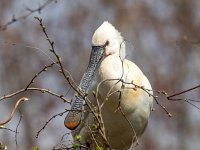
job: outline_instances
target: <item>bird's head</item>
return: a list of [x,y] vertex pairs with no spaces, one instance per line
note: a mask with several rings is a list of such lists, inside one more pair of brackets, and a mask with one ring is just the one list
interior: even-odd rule
[[115,55],[120,56],[123,60],[125,57],[125,44],[124,40],[119,31],[117,31],[113,25],[106,21],[94,32],[94,34],[92,38],[92,43],[93,47],[98,46],[103,46],[104,44],[104,56]]

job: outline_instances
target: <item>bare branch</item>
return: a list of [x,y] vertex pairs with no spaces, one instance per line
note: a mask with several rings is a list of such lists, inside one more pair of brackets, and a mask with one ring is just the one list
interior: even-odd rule
[[3,25],[0,25],[0,29],[2,30],[6,30],[8,26],[9,26],[15,23],[16,22],[21,21],[19,20],[23,20],[25,19],[34,13],[39,12],[37,13],[41,13],[42,10],[53,2],[55,2],[56,4],[57,0],[48,0],[45,2],[37,8],[35,9],[33,9],[26,7],[26,10],[29,12],[25,14],[18,17],[17,18],[13,15],[12,19]]
[[18,128],[19,126],[23,116],[21,112],[22,111],[18,111],[20,112],[20,118],[16,128],[15,135],[15,140],[16,146],[16,150],[18,150],[18,138],[17,140]]
[[3,126],[0,126],[0,131],[2,129],[7,130],[11,132],[12,132],[16,133],[17,132],[13,130]]
[[65,136],[69,136],[71,133],[72,132],[67,132],[69,133],[65,133],[64,136],[63,134],[60,140],[52,149],[52,150],[56,150],[57,148],[55,147],[57,147],[66,141],[64,141]]
[[171,99],[173,97],[186,93],[195,89],[200,88],[200,85],[198,85],[196,86],[183,91],[173,94],[169,96],[167,96],[167,99]]
[[37,139],[38,137],[41,132],[41,131],[45,129],[49,122],[58,116],[61,116],[67,112],[69,110],[65,110],[65,111],[52,116],[49,120],[47,120],[44,126],[37,132],[36,137]]
[[45,64],[45,67],[40,71],[36,74],[35,75],[31,80],[25,89],[26,90],[29,88],[32,83],[34,83],[35,78],[39,76],[37,75],[39,75],[44,72],[47,71],[48,68],[52,68],[55,63],[54,62],[52,63],[51,64],[47,66]]
[[47,93],[54,96],[59,98],[60,99],[61,99],[65,102],[69,103],[71,102],[67,99],[63,97],[65,96],[63,94],[59,94],[55,93],[48,89],[40,88],[32,87],[30,87],[26,89],[22,89],[20,90],[15,92],[8,95],[4,95],[3,97],[0,97],[0,101],[5,99],[10,98],[17,95],[22,93],[26,91],[38,91],[43,93]]
[[122,113],[123,116],[130,125],[134,134],[132,141],[133,144],[136,140],[136,146],[140,144],[139,143],[137,135],[134,128],[132,124],[128,119],[124,113],[121,108],[120,102],[119,101],[119,105],[117,109],[118,110]]
[[[59,70],[63,75],[65,79],[66,79],[68,83],[73,89],[74,90],[79,94],[81,95],[85,95],[85,94],[81,92],[78,88],[77,84],[74,81],[70,73],[66,70],[65,70],[61,61],[61,57],[59,55],[55,50],[54,45],[54,41],[52,41],[49,37],[45,27],[43,24],[42,19],[38,17],[35,17],[35,19],[39,21],[41,27],[44,34],[45,34],[46,38],[49,43],[51,48],[48,50],[53,53],[57,60],[59,67],[60,65],[60,70]],[[67,71],[67,75],[66,73]]]
[[9,122],[12,118],[16,110],[20,104],[21,102],[26,101],[29,99],[25,97],[23,97],[19,99],[16,103],[12,110],[8,119],[2,122],[0,122],[0,125],[3,125]]

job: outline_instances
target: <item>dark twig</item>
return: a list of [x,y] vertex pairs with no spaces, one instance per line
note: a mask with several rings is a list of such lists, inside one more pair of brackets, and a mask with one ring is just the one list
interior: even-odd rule
[[6,127],[0,126],[0,130],[3,129],[4,130],[8,130],[8,131],[16,133],[17,132],[13,130]]
[[47,120],[44,126],[37,132],[36,137],[37,139],[38,137],[41,132],[41,131],[45,129],[49,122],[58,116],[61,116],[67,112],[69,110],[65,110],[65,111],[52,116],[49,120]]
[[38,91],[43,93],[47,93],[56,97],[57,97],[65,102],[69,103],[71,102],[67,99],[63,97],[65,96],[63,94],[59,94],[55,93],[48,89],[40,88],[32,87],[30,87],[26,89],[22,89],[20,90],[15,92],[8,95],[3,95],[5,96],[0,97],[0,101],[5,99],[10,98],[14,96],[24,92],[27,91]]
[[[99,108],[101,107],[98,107],[98,112],[96,112],[95,107],[92,106],[92,104],[87,97],[83,97],[86,103],[86,104],[89,108],[89,111],[90,109],[92,113],[100,126],[100,128],[99,132],[101,136],[106,143],[105,143],[107,147],[111,148],[110,147],[110,146],[106,136],[105,130],[102,117],[101,114],[101,112]],[[98,106],[100,106],[99,103]],[[95,97],[96,99],[96,94]]]
[[196,108],[200,111],[200,107],[199,107],[195,104],[191,102],[200,102],[200,100],[190,99],[179,98],[175,98],[173,97],[179,96],[185,93],[189,92],[198,88],[200,88],[200,85],[197,85],[197,86],[190,88],[186,90],[184,90],[180,92],[167,96],[166,98],[171,101],[183,101],[192,106]]
[[63,134],[60,140],[52,149],[53,150],[58,149],[55,147],[57,147],[66,141],[64,141],[65,136],[67,136],[71,134],[71,132],[67,132],[69,133],[65,133],[64,136]]
[[186,90],[173,94],[169,96],[167,96],[167,99],[171,99],[173,97],[186,93],[195,89],[200,88],[200,85],[198,85],[192,88],[190,88]]
[[200,100],[189,99],[185,98],[187,99],[179,98],[171,98],[167,100],[172,101],[183,101],[192,106],[196,108],[200,111],[200,107],[199,107],[193,103],[191,102],[196,102],[196,103],[200,102]]
[[184,101],[186,102],[200,111],[200,108],[191,102],[186,99]]
[[15,133],[16,133],[15,136],[16,150],[18,150],[18,139],[17,141],[18,128],[22,119],[23,116],[20,110],[19,109],[20,117],[19,122],[18,122]]
[[26,7],[26,10],[29,12],[25,14],[18,17],[17,18],[13,15],[12,19],[3,25],[0,25],[0,29],[2,30],[6,30],[9,25],[10,27],[10,25],[15,23],[16,22],[21,21],[19,20],[23,20],[25,19],[31,15],[36,12],[41,13],[42,10],[46,7],[53,2],[57,2],[57,0],[48,0],[45,2],[37,8],[35,9],[33,9]]
[[31,80],[27,86],[26,85],[25,91],[29,88],[32,83],[34,83],[35,78],[37,77],[42,73],[46,71],[47,71],[48,68],[52,68],[55,63],[54,62],[52,63],[51,64],[47,66],[45,64],[45,67],[40,71],[36,74],[35,75]]
[[185,101],[196,102],[200,102],[200,100],[198,100],[187,98],[186,99],[180,98],[171,98],[167,100],[174,101]]
[[[73,89],[74,90],[79,94],[83,96],[85,95],[85,94],[81,92],[78,88],[78,87],[74,81],[70,73],[66,70],[65,70],[61,61],[61,57],[59,55],[55,50],[54,45],[54,41],[51,40],[46,30],[45,26],[44,26],[41,18],[37,17],[34,18],[37,20],[38,20],[44,34],[45,34],[46,38],[46,39],[49,43],[51,48],[48,50],[53,53],[57,60],[58,65],[60,66],[60,70],[59,70],[67,81],[68,83]],[[67,75],[66,73],[67,71]]]
[[132,124],[128,119],[124,113],[121,107],[120,103],[119,101],[119,105],[117,109],[120,111],[125,119],[130,125],[134,134],[132,141],[133,144],[136,140],[136,146],[140,144],[139,143],[137,135],[134,128]]
[[152,96],[158,106],[160,106],[166,113],[169,117],[172,117],[172,114],[167,110],[165,106],[163,106],[159,101],[158,103],[158,98],[157,100],[158,96],[156,96],[150,93],[148,89],[147,91],[143,86],[139,86],[135,84],[132,85],[135,85],[136,88],[139,88],[143,90],[147,93],[150,95],[148,96]]

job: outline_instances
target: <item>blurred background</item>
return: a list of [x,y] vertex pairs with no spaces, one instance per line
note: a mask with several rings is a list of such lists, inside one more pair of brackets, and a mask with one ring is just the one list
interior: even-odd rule
[[[139,66],[149,79],[152,85],[153,89],[164,91],[171,94],[193,87],[200,83],[200,0],[194,0],[118,0],[114,1],[110,0],[66,0],[58,0],[57,2],[49,0],[50,3],[44,7],[40,13],[36,12],[27,17],[7,26],[6,30],[0,29],[0,96],[5,95],[26,87],[35,74],[51,61],[43,52],[53,58],[52,54],[48,51],[49,45],[39,25],[38,21],[34,19],[34,16],[40,16],[43,20],[49,35],[55,43],[55,48],[62,58],[64,66],[71,74],[76,82],[78,83],[87,65],[91,48],[91,40],[94,30],[106,20],[112,23],[122,34],[127,41],[127,58],[134,62]],[[159,102],[166,106],[167,110],[172,113],[173,117],[169,118],[161,108],[154,103],[155,111],[153,111],[145,134],[139,140],[140,145],[134,149],[139,150],[195,150],[200,149],[200,111],[196,108],[182,101],[167,101],[164,96],[159,96]],[[41,133],[38,139],[35,138],[36,134],[50,117],[64,110],[70,106],[61,100],[50,95],[37,92],[27,92],[18,96],[0,102],[0,120],[6,119],[9,114],[11,109],[18,98],[25,96],[29,97],[30,101],[23,103],[20,107],[23,117],[19,127],[18,142],[19,150],[29,150],[36,146],[40,147],[41,150],[47,150],[51,149],[60,141],[63,134],[70,132],[64,127],[63,122],[65,115],[55,118]],[[0,25],[4,25],[14,17],[16,18],[28,14],[27,8],[36,9],[47,1],[41,0],[30,1],[24,0],[1,0],[0,5]],[[64,93],[66,97],[70,99],[74,91],[70,89],[69,85],[55,67],[37,78],[33,86],[51,89],[53,91],[60,94]],[[15,134],[7,130],[0,129],[0,142],[8,146],[8,149],[15,149]],[[178,97],[183,98],[200,99],[200,90],[196,89]],[[20,117],[18,110],[12,120],[5,127],[15,130]],[[64,136],[65,145],[72,143],[71,136]]]

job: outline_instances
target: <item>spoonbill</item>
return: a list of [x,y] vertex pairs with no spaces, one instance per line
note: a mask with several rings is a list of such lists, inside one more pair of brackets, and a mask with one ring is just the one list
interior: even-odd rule
[[[88,66],[83,76],[79,85],[79,90],[86,94],[94,110],[98,105],[102,118],[102,122],[104,126],[107,141],[111,149],[122,150],[128,150],[138,137],[142,135],[148,123],[149,116],[153,106],[153,99],[151,94],[153,94],[151,86],[148,80],[138,66],[125,58],[125,42],[121,34],[113,25],[106,21],[94,32],[92,39],[92,49]],[[96,149],[97,146],[104,147],[101,137],[93,130],[92,126],[97,124],[96,130],[98,130],[98,124],[94,116],[84,103],[84,97],[76,93],[72,100],[72,106],[71,110],[67,115],[63,124],[69,129],[74,130],[73,135],[80,135],[80,143],[90,145],[90,149]],[[94,97],[94,90],[96,94]],[[144,89],[148,89],[148,92]]]

